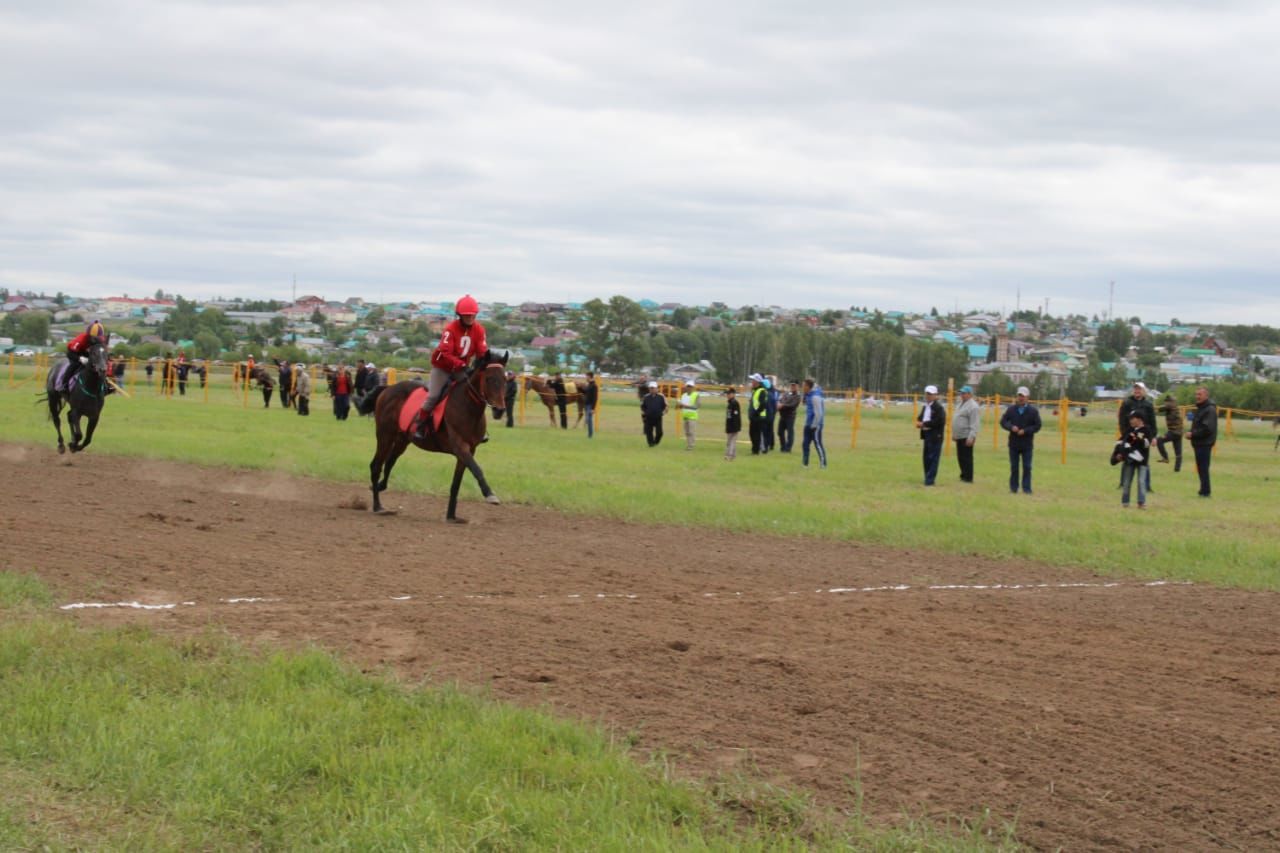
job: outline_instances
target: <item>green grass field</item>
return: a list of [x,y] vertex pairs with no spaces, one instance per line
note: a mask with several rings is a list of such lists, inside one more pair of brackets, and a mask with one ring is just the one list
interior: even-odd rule
[[[953,455],[944,456],[937,488],[922,487],[920,449],[909,406],[863,411],[856,449],[851,449],[851,407],[832,403],[825,434],[830,468],[801,467],[799,453],[751,457],[744,435],[736,462],[723,461],[723,400],[711,398],[702,413],[696,452],[685,452],[674,410],[667,418],[667,438],[658,449],[644,446],[635,398],[620,392],[603,394],[602,429],[588,442],[584,430],[549,429],[545,408],[531,401],[522,428],[491,427],[492,441],[477,454],[491,484],[504,501],[556,508],[572,515],[601,515],[633,521],[854,540],[895,546],[1084,567],[1106,575],[1191,580],[1253,588],[1280,589],[1280,547],[1273,533],[1280,462],[1270,424],[1238,421],[1220,442],[1213,466],[1214,498],[1201,500],[1189,447],[1181,474],[1172,474],[1172,465],[1153,465],[1154,492],[1147,512],[1121,511],[1117,470],[1106,463],[1114,432],[1114,411],[1097,406],[1088,417],[1070,417],[1066,461],[1063,465],[1057,418],[1044,411],[1046,426],[1037,441],[1034,496],[1010,495],[1004,436],[992,436],[993,412],[984,412],[984,431],[976,452],[977,483],[960,484]],[[206,464],[280,470],[299,475],[364,485],[374,445],[371,422],[359,417],[337,423],[324,396],[315,397],[310,419],[277,408],[263,409],[256,391],[244,407],[224,376],[215,378],[207,404],[197,386],[187,398],[162,398],[148,388],[136,389],[133,399],[111,398],[91,453],[125,454]],[[8,440],[53,446],[53,432],[29,385],[0,390],[0,434]],[[452,460],[411,450],[395,470],[386,500],[394,507],[398,490],[447,495]],[[479,499],[478,489],[467,476],[462,501]]]

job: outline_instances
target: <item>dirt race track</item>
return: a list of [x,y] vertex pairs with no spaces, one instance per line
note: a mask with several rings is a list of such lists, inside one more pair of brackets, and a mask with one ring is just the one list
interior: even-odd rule
[[[1019,839],[1041,849],[1280,849],[1280,595],[1183,585],[1111,584],[1077,571],[830,542],[686,531],[570,517],[528,506],[461,504],[470,527],[446,526],[441,498],[388,493],[400,515],[380,518],[350,507],[368,501],[365,489],[275,475],[92,455],[61,459],[43,449],[0,444],[5,487],[0,519],[1,569],[38,572],[65,602],[179,604],[171,609],[82,609],[66,611],[86,623],[140,622],[177,635],[217,626],[253,642],[315,641],[369,667],[487,686],[497,697],[593,720],[638,737],[639,750],[666,749],[681,770],[697,774],[753,767],[838,807],[853,804],[852,779],[859,776],[871,815],[975,816],[985,807],[1017,822]],[[49,519],[63,515],[70,494],[88,509],[76,541],[101,557],[85,563],[46,554]],[[128,499],[94,497],[104,482],[133,488]],[[974,589],[994,583],[1024,588]]]

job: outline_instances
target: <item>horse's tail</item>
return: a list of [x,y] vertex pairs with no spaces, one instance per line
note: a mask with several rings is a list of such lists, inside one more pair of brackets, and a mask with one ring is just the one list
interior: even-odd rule
[[358,400],[357,407],[357,411],[362,415],[368,415],[373,413],[379,396],[386,390],[387,386],[381,384]]

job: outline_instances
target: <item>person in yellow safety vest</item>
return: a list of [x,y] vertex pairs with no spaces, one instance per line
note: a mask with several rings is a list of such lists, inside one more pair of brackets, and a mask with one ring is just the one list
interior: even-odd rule
[[757,372],[752,374],[748,377],[752,383],[747,412],[748,416],[749,434],[752,446],[752,455],[758,455],[768,451],[763,442],[767,403],[767,392],[764,386],[764,377]]
[[695,431],[698,418],[698,403],[700,394],[696,389],[694,381],[688,379],[684,384],[684,392],[680,398],[678,405],[681,415],[686,442],[686,451],[693,451],[695,442]]

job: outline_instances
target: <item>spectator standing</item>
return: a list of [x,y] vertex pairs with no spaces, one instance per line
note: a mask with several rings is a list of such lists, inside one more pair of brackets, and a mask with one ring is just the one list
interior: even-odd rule
[[180,396],[185,396],[186,387],[189,375],[190,365],[186,358],[184,351],[180,350],[175,364],[176,378]]
[[352,393],[357,396],[363,393],[366,377],[369,371],[369,368],[363,359],[358,359],[353,377],[352,389]]
[[804,393],[803,397],[806,410],[802,448],[802,463],[806,468],[809,463],[811,444],[815,449],[822,469],[828,467],[823,440],[823,430],[825,418],[825,398],[822,390],[812,378],[806,378],[804,384]]
[[678,402],[684,435],[686,440],[686,451],[692,451],[695,446],[696,430],[698,415],[700,395],[693,380],[686,380],[683,393]]
[[309,416],[309,405],[312,389],[312,380],[303,363],[296,364],[297,375],[294,381],[294,395],[298,416]]
[[736,445],[741,429],[741,409],[740,404],[736,397],[736,389],[731,385],[726,392],[726,409],[725,430],[726,436],[725,461],[733,461],[736,457]]
[[1207,387],[1201,386],[1196,389],[1195,394],[1196,407],[1191,416],[1189,439],[1195,458],[1200,484],[1198,495],[1206,499],[1211,496],[1210,465],[1217,436],[1217,406],[1211,401]]
[[654,447],[661,443],[663,435],[663,418],[667,411],[667,404],[665,398],[658,392],[658,385],[656,381],[650,381],[647,385],[647,393],[641,402],[641,406],[644,434],[649,447]]
[[292,385],[292,372],[289,361],[282,359],[277,362],[278,372],[278,390],[281,407],[286,409],[290,407],[292,403],[291,399]]
[[1159,410],[1164,417],[1166,429],[1164,434],[1157,437],[1156,442],[1156,447],[1160,455],[1160,462],[1168,464],[1169,456],[1165,448],[1165,444],[1173,444],[1175,454],[1174,473],[1179,472],[1182,464],[1183,452],[1184,419],[1180,408],[1172,393],[1166,393]]
[[334,414],[337,420],[342,421],[348,419],[350,408],[350,397],[353,385],[353,380],[351,374],[341,362],[334,373],[333,386],[333,404]]
[[796,415],[801,401],[798,382],[789,383],[788,390],[780,395],[778,402],[778,440],[780,452],[785,453],[790,453],[794,444]]
[[148,360],[145,366],[145,372],[147,379],[147,384],[150,385],[152,381],[154,372],[154,361]]
[[946,410],[938,399],[938,388],[932,384],[925,387],[925,402],[917,419],[915,425],[919,432],[922,443],[922,455],[924,474],[924,486],[931,486],[935,484],[945,434]]
[[[1117,431],[1122,436],[1129,430],[1129,415],[1135,411],[1139,413],[1149,436],[1155,436],[1157,432],[1155,409],[1144,382],[1138,381],[1133,383],[1131,394],[1122,401],[1118,411]],[[1147,491],[1151,493],[1150,470],[1149,465],[1141,472],[1145,478]],[[1125,473],[1122,469],[1121,476]]]
[[509,370],[506,373],[506,383],[504,392],[505,412],[505,424],[508,429],[514,427],[514,411],[518,390],[518,386],[515,373]]
[[122,390],[125,386],[125,371],[126,367],[124,358],[116,357],[112,364],[112,375],[115,382]]
[[594,417],[598,401],[599,388],[596,382],[594,371],[587,371],[585,387],[581,388],[588,439],[593,438],[594,432]]
[[752,456],[767,452],[767,448],[764,444],[764,432],[767,407],[767,391],[764,386],[765,380],[761,374],[753,373],[748,377],[751,382],[751,390],[748,402],[748,420],[749,436],[752,446]]
[[952,435],[956,448],[957,459],[960,471],[960,481],[972,484],[974,479],[973,450],[980,432],[981,408],[973,397],[971,385],[963,385],[960,390],[960,401],[955,410],[952,422]]
[[1016,400],[1004,412],[999,425],[1009,433],[1008,446],[1010,465],[1010,492],[1016,494],[1019,489],[1019,468],[1021,464],[1021,489],[1026,494],[1032,494],[1032,467],[1034,436],[1041,428],[1041,419],[1037,408],[1028,401],[1029,389],[1024,385],[1017,389]]
[[776,387],[776,377],[765,377],[763,384],[766,392],[766,411],[763,435],[764,452],[768,452],[774,449],[775,443],[775,428],[779,398],[779,394]]
[[566,386],[563,378],[561,372],[556,371],[551,380],[547,383],[549,388],[555,392],[555,403],[558,409],[560,417],[560,424],[562,429],[567,429],[567,395]]
[[1130,413],[1130,423],[1120,443],[1121,447],[1117,451],[1123,455],[1121,476],[1122,480],[1121,505],[1127,509],[1130,503],[1131,485],[1137,479],[1137,504],[1140,509],[1145,509],[1146,501],[1145,480],[1142,475],[1142,468],[1149,464],[1150,441],[1150,433],[1139,412],[1135,410]]

